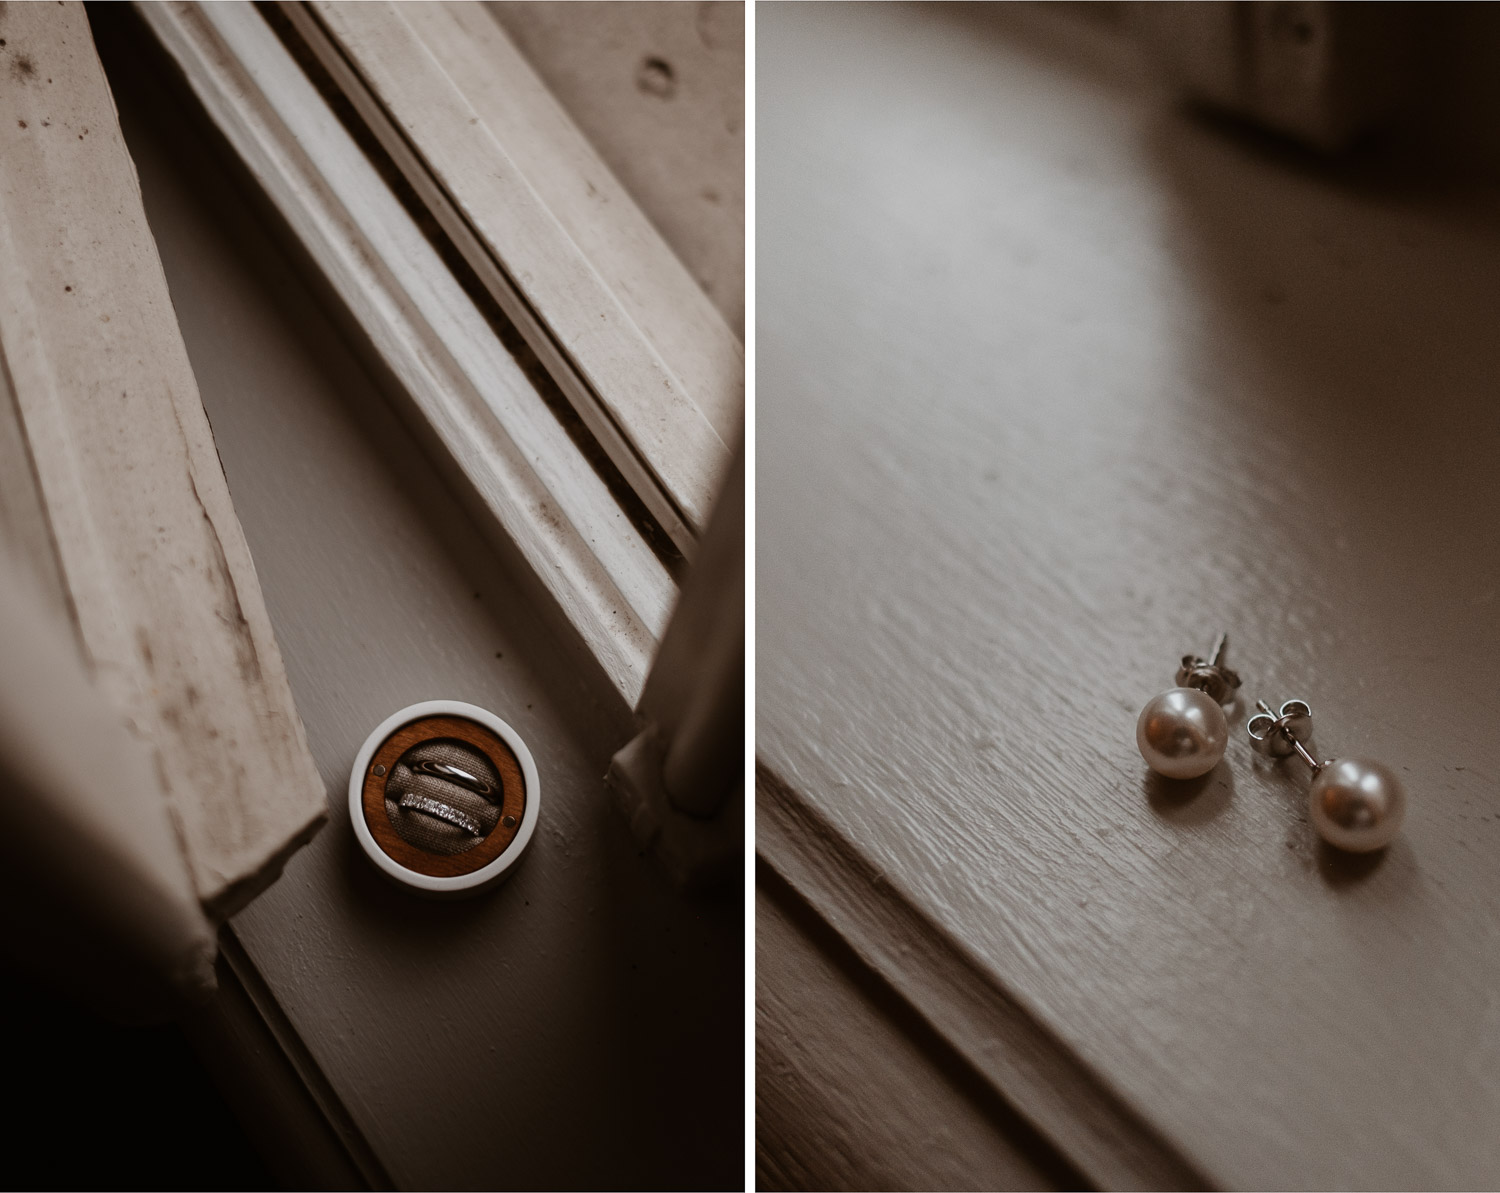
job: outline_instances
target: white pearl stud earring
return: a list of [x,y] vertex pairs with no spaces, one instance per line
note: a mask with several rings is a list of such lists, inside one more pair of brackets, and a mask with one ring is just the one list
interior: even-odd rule
[[1310,816],[1317,831],[1329,844],[1345,851],[1364,853],[1384,848],[1396,837],[1404,817],[1407,796],[1399,779],[1389,768],[1377,762],[1361,759],[1330,759],[1320,763],[1308,749],[1312,730],[1310,707],[1303,701],[1289,700],[1275,713],[1263,700],[1256,703],[1261,711],[1250,718],[1246,727],[1256,751],[1280,758],[1295,753],[1310,767],[1313,779],[1309,791]]
[[1242,680],[1224,665],[1228,635],[1221,635],[1210,659],[1185,655],[1176,676],[1177,686],[1158,695],[1144,706],[1137,722],[1136,737],[1141,756],[1152,770],[1171,779],[1191,779],[1205,774],[1217,766],[1226,749],[1230,730],[1221,706],[1232,703]]

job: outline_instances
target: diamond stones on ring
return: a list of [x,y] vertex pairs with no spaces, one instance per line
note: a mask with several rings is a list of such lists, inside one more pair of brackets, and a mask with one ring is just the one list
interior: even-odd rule
[[419,812],[458,827],[474,836],[484,836],[482,827],[475,819],[464,812],[438,800],[410,791],[403,794],[398,802],[400,808]]

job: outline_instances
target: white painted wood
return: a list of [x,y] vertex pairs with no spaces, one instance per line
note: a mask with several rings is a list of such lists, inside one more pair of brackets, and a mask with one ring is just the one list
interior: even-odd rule
[[712,305],[511,46],[502,30],[481,7],[313,4],[325,40],[299,5],[285,9],[478,274],[532,344],[602,446],[684,552],[702,529],[729,455],[724,442],[742,415],[743,380],[741,347]]
[[258,13],[248,5],[144,5],[140,12],[184,72],[198,98],[344,303],[506,536],[512,540],[625,701],[633,706],[676,591],[671,578],[451,273]]
[[[1024,1004],[976,963],[951,926],[933,919],[912,903],[799,794],[762,766],[756,784],[756,848],[763,859],[838,936],[855,958],[883,981],[951,1046],[993,1091],[1099,1187],[1115,1189],[1194,1189],[1210,1183],[1142,1115],[1125,1102]],[[924,1158],[899,1154],[910,1145],[904,1138],[890,1140],[891,1155],[871,1159],[892,1169],[922,1165]],[[761,1135],[763,1156],[778,1157],[780,1148],[770,1129]],[[903,1113],[904,1091],[897,1091],[885,1113]],[[786,963],[764,959],[769,969]],[[776,1081],[771,1073],[757,1080]]]
[[1351,7],[1325,2],[1302,3],[1291,9],[1238,1],[1164,9],[1148,3],[1128,3],[1121,12],[1126,26],[1142,41],[1171,82],[1196,101],[1298,139],[1318,150],[1336,153],[1391,119],[1411,89],[1412,45],[1418,40],[1411,10],[1385,5]]
[[677,805],[700,815],[711,815],[727,795],[726,788],[742,783],[744,766],[745,518],[747,483],[744,449],[735,454],[711,524],[683,588],[636,712],[656,726],[671,743],[665,769],[666,785]]
[[730,328],[743,339],[745,311],[745,5],[737,0],[713,0],[692,4],[646,0],[626,5],[603,0],[518,0],[487,5],[550,92],[719,309]]
[[149,747],[127,731],[120,715],[89,682],[68,620],[26,579],[27,565],[0,549],[0,650],[6,680],[0,687],[0,853],[0,911],[7,962],[41,975],[73,998],[119,1020],[161,1019],[207,997],[214,988],[215,935],[200,906],[179,845]]
[[280,8],[292,27],[292,35],[313,53],[333,81],[330,86],[353,104],[354,120],[362,122],[417,196],[417,202],[436,220],[442,235],[454,246],[537,357],[543,368],[579,414],[588,434],[604,452],[678,552],[690,556],[695,536],[672,497],[661,485],[598,400],[587,378],[578,371],[565,349],[553,337],[521,288],[496,264],[484,244],[402,131],[398,128],[321,23],[298,2]]
[[68,603],[67,591],[60,572],[57,554],[52,542],[51,531],[14,395],[0,357],[0,551],[8,555],[12,567],[25,572],[30,583],[53,609],[66,610]]
[[762,890],[756,896],[757,963],[755,976],[756,1132],[764,1142],[757,1150],[757,1189],[1030,1189],[1078,1188],[1078,1177],[1037,1146],[998,1100],[974,1089],[950,1058],[936,1054],[908,1014],[824,949],[796,908]]
[[[1494,468],[1500,237],[1482,204],[1300,169],[1167,107],[1109,36],[966,8],[765,6],[758,12],[758,751],[793,792],[758,846],[978,1068],[1004,1089],[1014,1062],[1007,1022],[986,1031],[986,1005],[1011,1005],[1208,1182],[1233,1187],[1488,1187],[1500,1182],[1500,829],[1496,614],[1500,477]],[[1412,795],[1404,834],[1385,858],[1355,864],[1318,847],[1305,819],[1305,775],[1257,761],[1238,738],[1220,771],[1186,791],[1150,780],[1132,741],[1137,709],[1220,630],[1229,630],[1249,697],[1308,699],[1329,752],[1369,754],[1397,767]],[[945,989],[937,945],[976,975],[968,990]],[[1064,1148],[1091,1124],[1034,1118]],[[1098,1153],[1077,1163],[1106,1184],[1119,1169]]]
[[392,1189],[392,1179],[383,1170],[263,982],[231,928],[220,931],[220,958],[216,965],[217,993],[210,1002],[179,1019],[179,1025],[257,1152],[283,1187],[309,1189]]
[[452,698],[484,706],[513,726],[531,747],[545,790],[543,813],[525,859],[502,887],[476,899],[441,903],[413,897],[383,879],[357,850],[344,807],[280,882],[229,925],[282,1014],[396,1188],[731,1188],[743,1173],[743,915],[737,903],[691,901],[674,893],[651,859],[641,857],[601,781],[611,754],[634,730],[629,711],[602,676],[578,665],[551,626],[546,594],[525,563],[495,552],[384,397],[359,342],[340,337],[337,319],[247,206],[248,189],[194,132],[185,91],[168,90],[153,104],[141,94],[171,72],[126,47],[109,65],[138,79],[114,86],[186,339],[324,781],[341,792],[360,742],[389,713],[422,699]]
[[[439,63],[535,193],[647,342],[655,349],[725,445],[731,448],[744,422],[744,359],[742,346],[717,307],[591,143],[485,5],[441,0],[437,3],[393,5]],[[667,130],[656,130],[657,143],[713,161],[717,146],[679,145]],[[741,76],[727,80],[743,109],[743,37],[735,55]],[[743,184],[738,197],[742,225],[728,247],[743,250]],[[539,306],[548,291],[536,290]]]
[[[65,594],[85,658],[101,689],[152,752],[197,894],[212,915],[226,916],[263,888],[324,820],[324,800],[180,335],[110,97],[81,5],[6,7],[0,25],[6,43],[0,81],[0,346],[23,450],[13,445],[6,456],[29,459],[38,500],[6,523],[30,527],[20,538]],[[53,559],[43,559],[40,509]]]
[[745,864],[744,767],[746,752],[745,715],[745,467],[743,450],[739,450],[649,675],[636,714],[643,727],[639,735],[612,759],[608,778],[639,842],[658,856],[680,885],[742,884]]

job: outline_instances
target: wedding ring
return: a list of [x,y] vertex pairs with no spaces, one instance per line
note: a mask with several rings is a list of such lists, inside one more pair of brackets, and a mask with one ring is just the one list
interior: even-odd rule
[[459,768],[442,762],[424,760],[411,764],[411,769],[418,772],[444,778],[487,798],[494,794],[494,787],[483,779]]
[[484,836],[483,829],[475,819],[464,812],[440,801],[414,792],[405,792],[397,803],[400,808],[419,812],[458,827],[475,836]]

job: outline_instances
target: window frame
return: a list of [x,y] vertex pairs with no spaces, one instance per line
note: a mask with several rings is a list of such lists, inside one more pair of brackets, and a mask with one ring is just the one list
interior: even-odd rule
[[[595,464],[573,440],[480,308],[261,10],[245,5],[141,5],[136,9],[181,71],[211,120],[250,172],[432,434],[431,439],[476,499],[491,531],[517,549],[626,705],[636,706],[677,593],[676,581],[656,546],[628,516]],[[613,344],[629,343],[624,367],[590,376],[621,384],[661,359],[524,179],[516,188],[530,225],[576,276],[587,272],[590,286],[569,296],[563,316],[551,290],[520,296],[534,312],[536,297],[556,319],[597,317],[612,328]],[[655,233],[638,249],[652,260],[664,254],[698,295],[692,316],[723,334],[709,350],[732,399],[743,401],[743,354],[736,338]],[[690,552],[728,455],[715,431],[709,443],[697,431],[696,446],[707,444],[714,461],[700,471],[686,517],[661,527]],[[569,362],[545,351],[550,340],[539,312],[531,327],[516,324],[565,394]],[[372,9],[391,37],[412,37],[397,13]],[[303,5],[272,9],[300,28],[317,28]],[[620,469],[634,491],[655,512],[640,473]],[[490,282],[504,276],[472,233],[468,248],[490,262]],[[689,423],[711,430],[694,405]],[[442,206],[435,183],[424,190]]]

